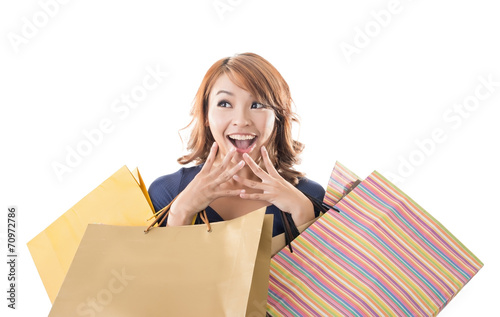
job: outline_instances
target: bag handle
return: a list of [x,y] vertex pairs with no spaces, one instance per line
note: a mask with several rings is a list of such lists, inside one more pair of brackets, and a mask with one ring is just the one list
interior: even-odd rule
[[[290,252],[293,253],[293,249],[291,243],[294,239],[300,235],[300,232],[295,224],[291,214],[289,212],[281,211],[281,216],[284,228],[285,245],[289,248]],[[318,210],[320,214],[325,213],[332,208],[338,212],[333,206],[330,206],[316,198],[306,193],[301,191],[311,202],[315,211]]]
[[[147,233],[152,229],[155,224],[158,224],[158,226],[162,226],[160,225],[165,222],[171,208],[171,206],[178,196],[176,196],[168,205],[161,209],[152,216],[151,218],[147,219],[147,221],[151,220],[153,217],[157,217],[156,218],[143,232]],[[210,223],[206,214],[206,210],[204,210],[199,212],[201,220],[207,225],[207,232],[212,232]]]

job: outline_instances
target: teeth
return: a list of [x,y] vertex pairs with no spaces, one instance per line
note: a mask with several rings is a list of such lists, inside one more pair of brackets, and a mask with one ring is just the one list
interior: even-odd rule
[[237,140],[248,140],[253,139],[256,137],[253,135],[229,135],[230,138]]

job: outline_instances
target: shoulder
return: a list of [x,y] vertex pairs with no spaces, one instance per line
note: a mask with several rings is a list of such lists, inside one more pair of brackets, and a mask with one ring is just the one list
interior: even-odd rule
[[156,210],[161,209],[177,196],[192,180],[199,172],[202,166],[198,165],[199,166],[188,167],[184,167],[173,173],[161,176],[152,182],[148,190],[149,195]]
[[304,192],[322,201],[324,197],[325,193],[325,189],[318,183],[305,177],[301,177],[300,179],[299,177],[299,182],[296,187],[303,192]]

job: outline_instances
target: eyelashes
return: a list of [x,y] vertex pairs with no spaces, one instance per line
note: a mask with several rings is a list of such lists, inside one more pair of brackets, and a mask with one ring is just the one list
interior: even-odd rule
[[217,106],[219,107],[228,108],[231,106],[229,102],[228,101],[223,100],[219,102],[218,102]]
[[[257,102],[253,102],[251,107],[254,109],[256,109],[268,108],[267,106]],[[255,105],[255,108],[254,107]]]
[[[270,107],[258,102],[253,102],[251,105],[251,109],[265,109]],[[232,107],[230,103],[226,100],[222,100],[217,103],[217,107],[228,108]]]

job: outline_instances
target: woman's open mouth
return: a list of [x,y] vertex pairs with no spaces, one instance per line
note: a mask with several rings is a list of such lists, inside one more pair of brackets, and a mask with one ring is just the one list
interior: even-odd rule
[[254,147],[256,142],[257,136],[248,134],[233,134],[227,136],[230,141],[235,147],[238,153],[248,153],[252,151]]

